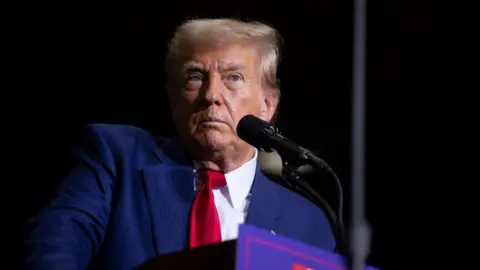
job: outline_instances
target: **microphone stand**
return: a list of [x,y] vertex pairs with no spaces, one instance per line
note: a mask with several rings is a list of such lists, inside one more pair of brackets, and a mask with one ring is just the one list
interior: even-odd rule
[[[312,154],[311,152],[303,148],[301,152],[298,156],[290,156],[289,161],[283,161],[283,165],[281,178],[287,186],[299,194],[316,204],[317,206],[325,211],[327,219],[331,225],[336,242],[336,246],[337,252],[345,257],[348,266],[351,268],[353,262],[346,235],[342,217],[343,199],[343,193],[339,179],[331,168],[326,162]],[[339,212],[338,216],[325,199],[310,186],[302,177],[303,176],[319,170],[326,170],[334,177],[339,193]]]

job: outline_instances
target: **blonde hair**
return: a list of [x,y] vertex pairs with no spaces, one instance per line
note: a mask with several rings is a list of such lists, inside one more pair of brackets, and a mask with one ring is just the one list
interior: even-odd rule
[[219,46],[223,44],[238,43],[246,43],[258,46],[262,73],[262,82],[265,88],[273,90],[278,101],[280,97],[280,91],[277,79],[277,70],[280,58],[280,49],[281,37],[275,29],[265,24],[258,22],[245,22],[233,19],[194,19],[186,22],[180,25],[170,42],[165,64],[166,73],[170,77],[172,76],[177,64],[181,61],[182,57],[189,54],[194,47],[201,46]]

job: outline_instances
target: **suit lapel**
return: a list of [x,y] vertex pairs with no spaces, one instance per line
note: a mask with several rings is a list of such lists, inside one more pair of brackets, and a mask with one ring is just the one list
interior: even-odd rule
[[251,199],[248,209],[248,213],[246,223],[248,223],[267,230],[274,230],[276,221],[282,217],[282,207],[280,197],[278,193],[278,186],[266,177],[260,170],[260,166],[257,165],[257,170],[252,188]]
[[[153,154],[159,163],[142,168],[145,193],[147,201],[153,239],[157,255],[182,250],[187,247],[190,210],[195,195],[194,186],[194,173],[190,158],[176,140],[162,143],[161,149],[155,147]],[[251,194],[246,223],[268,230],[275,230],[275,223],[283,216],[279,186],[267,178],[260,170],[258,163]]]
[[[186,157],[181,157],[177,156],[174,160],[171,156],[167,156],[159,149],[155,149],[155,156],[161,160],[154,165],[148,166],[142,169],[143,174],[144,186],[149,212],[154,243],[157,255],[185,249],[187,242],[189,223],[189,218],[191,205],[194,198],[194,172]],[[182,148],[175,147],[177,154]]]

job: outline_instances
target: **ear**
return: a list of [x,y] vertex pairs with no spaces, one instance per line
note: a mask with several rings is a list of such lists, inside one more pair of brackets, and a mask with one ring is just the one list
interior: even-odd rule
[[260,115],[262,119],[268,122],[272,121],[273,117],[274,117],[279,100],[278,101],[278,96],[274,93],[273,92],[275,91],[268,91],[268,92],[264,94],[261,111],[261,115]]

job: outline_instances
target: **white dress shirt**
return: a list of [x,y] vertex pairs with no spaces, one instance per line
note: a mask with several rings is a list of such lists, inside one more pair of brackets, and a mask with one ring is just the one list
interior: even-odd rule
[[[257,150],[255,150],[255,154],[252,159],[238,168],[226,174],[225,174],[227,185],[221,188],[213,190],[215,204],[217,209],[221,226],[222,240],[225,241],[236,239],[238,235],[238,228],[240,224],[244,223],[247,213],[248,206],[250,198],[250,193],[256,171],[257,162]],[[202,184],[200,180],[195,179],[195,185],[196,189]]]

